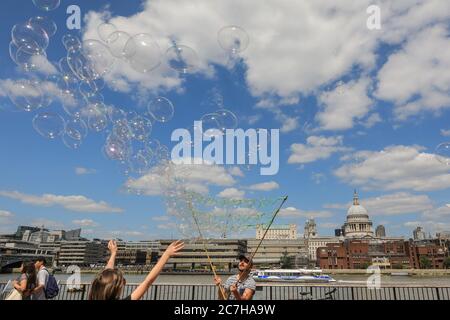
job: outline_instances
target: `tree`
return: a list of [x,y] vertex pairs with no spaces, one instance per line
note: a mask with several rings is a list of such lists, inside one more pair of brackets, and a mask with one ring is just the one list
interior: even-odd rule
[[447,257],[444,261],[444,268],[449,269],[450,269],[450,257]]
[[292,258],[293,257],[289,257],[287,251],[285,251],[280,259],[280,264],[282,269],[289,269],[293,267]]
[[421,269],[430,269],[431,267],[431,262],[429,258],[425,256],[422,256],[420,259],[420,265]]

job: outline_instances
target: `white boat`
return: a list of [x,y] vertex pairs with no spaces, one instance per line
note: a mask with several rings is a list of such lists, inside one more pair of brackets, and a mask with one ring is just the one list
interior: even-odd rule
[[322,273],[322,270],[318,269],[269,269],[267,270],[257,270],[252,272],[252,276],[255,281],[262,281],[285,282],[298,282],[321,283],[336,282],[336,280],[329,276]]

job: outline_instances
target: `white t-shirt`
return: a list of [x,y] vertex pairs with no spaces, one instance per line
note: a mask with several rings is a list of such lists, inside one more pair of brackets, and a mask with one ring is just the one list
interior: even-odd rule
[[46,268],[44,267],[42,267],[39,271],[37,275],[37,286],[45,285],[44,286],[44,288],[38,292],[33,294],[33,300],[46,300],[45,293],[45,291],[47,284],[49,276],[49,274]]

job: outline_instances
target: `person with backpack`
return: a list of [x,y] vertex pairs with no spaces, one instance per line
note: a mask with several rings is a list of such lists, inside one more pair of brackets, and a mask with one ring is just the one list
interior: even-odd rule
[[37,273],[37,284],[36,288],[32,292],[32,300],[45,300],[54,298],[59,292],[59,289],[55,277],[49,273],[48,269],[45,267],[46,263],[45,257],[40,257],[35,261],[35,266]]

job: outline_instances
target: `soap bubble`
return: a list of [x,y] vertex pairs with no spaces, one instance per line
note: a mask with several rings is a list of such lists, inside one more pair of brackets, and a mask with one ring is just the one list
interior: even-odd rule
[[198,67],[199,59],[197,53],[191,48],[187,46],[183,45],[175,45],[167,50],[166,55],[167,62],[170,67],[175,70],[183,74],[194,71]]
[[202,116],[201,121],[202,121],[203,135],[206,137],[214,137],[218,136],[223,135],[223,134],[219,120],[220,119],[220,115],[216,113],[210,113]]
[[88,71],[81,74],[84,75],[84,79],[93,80],[102,77],[110,71],[115,61],[114,57],[112,55],[106,46],[99,41],[95,40],[85,40],[82,44],[82,53],[87,58],[88,64],[82,66]]
[[137,115],[128,121],[131,132],[132,132],[133,138],[139,141],[144,141],[150,136],[152,129],[152,125],[151,121],[141,116]]
[[99,36],[102,41],[107,42],[110,35],[115,32],[117,31],[117,27],[114,25],[110,23],[101,23],[97,28],[97,32]]
[[149,113],[156,121],[164,123],[169,121],[173,118],[174,114],[174,107],[171,101],[164,97],[158,97],[149,103],[148,107],[148,111]]
[[88,126],[92,131],[99,132],[105,130],[108,125],[107,109],[105,105],[103,103],[99,103],[99,104],[92,105],[88,105]]
[[42,66],[47,63],[47,57],[45,51],[35,46],[29,46],[28,44],[24,44],[19,48],[17,49],[16,54],[15,62],[26,72],[30,72],[38,70],[40,66]]
[[49,38],[46,32],[39,26],[35,24],[27,23],[20,24],[16,24],[13,28],[11,32],[12,39],[15,44],[19,48],[23,47],[28,53],[32,54],[39,50],[46,50],[49,44]]
[[80,49],[82,45],[81,40],[77,37],[73,35],[69,34],[65,34],[62,38],[62,42],[64,46],[67,51],[71,50]]
[[63,134],[65,125],[64,121],[62,117],[55,113],[48,112],[44,112],[38,114],[34,117],[32,122],[33,124],[33,128],[42,136],[49,139],[54,139],[59,136]]
[[73,72],[68,62],[68,61],[67,57],[64,57],[60,59],[58,64],[60,73],[61,73],[62,77],[66,84],[65,89],[69,91],[73,91],[77,90],[79,86],[78,81],[77,75]]
[[83,96],[77,91],[73,92],[66,92],[62,93],[62,97],[61,97],[63,109],[69,115],[78,118],[82,116],[83,112],[87,109],[87,105],[85,100]]
[[128,144],[114,135],[109,135],[103,148],[104,153],[107,158],[113,160],[122,161],[126,161],[129,156],[130,152]]
[[103,79],[101,77],[100,79],[94,80],[88,80],[80,81],[79,83],[79,87],[78,89],[81,94],[86,98],[90,96],[92,96],[97,93],[104,88],[105,83]]
[[46,11],[51,11],[57,9],[60,5],[60,0],[32,0],[35,6],[40,9]]
[[38,86],[29,81],[24,80],[20,80],[13,83],[11,87],[8,91],[8,95],[10,99],[15,105],[19,110],[30,112],[35,110],[42,106],[42,93]]
[[88,128],[85,122],[85,121],[80,118],[71,118],[65,122],[65,133],[70,137],[73,139],[78,140],[82,140],[87,137],[88,133]]
[[232,112],[226,109],[220,109],[214,112],[220,116],[217,119],[218,122],[221,130],[224,132],[228,129],[234,129],[236,128],[238,124],[238,120],[235,114]]
[[132,147],[133,151],[128,160],[128,170],[135,173],[142,174],[149,170],[152,163],[152,158],[153,160],[154,155],[153,151],[146,146],[141,144],[142,145],[135,145]]
[[439,144],[436,149],[435,152],[436,159],[440,162],[448,166],[450,166],[450,142],[444,142],[446,143]]
[[35,17],[34,17],[29,20],[29,24],[34,25],[40,26],[47,34],[50,38],[56,34],[57,30],[57,26],[55,22],[47,17],[39,16]]
[[114,124],[119,123],[119,122],[127,119],[127,117],[126,112],[119,108],[115,107],[111,107],[108,109],[108,113],[110,121]]
[[100,93],[99,92],[95,92],[95,93],[85,96],[85,101],[86,99],[87,104],[92,105],[103,105],[104,103],[104,96]]
[[65,146],[66,146],[71,149],[77,149],[81,147],[83,140],[75,139],[70,136],[66,133],[65,132],[62,136],[62,140]]
[[250,41],[249,37],[247,33],[243,28],[236,26],[227,26],[223,28],[218,32],[218,41],[221,47],[226,51],[234,55],[235,54],[242,52],[247,49]]
[[53,95],[56,91],[56,87],[51,83],[46,81],[41,81],[43,80],[36,78],[35,78],[28,80],[32,83],[37,87],[40,88],[41,94],[42,92],[42,97],[40,107],[48,107],[53,101]]
[[116,120],[116,122],[114,123],[112,131],[114,135],[124,141],[127,141],[133,138],[133,134],[129,126],[127,119],[122,119],[120,120]]
[[129,59],[130,66],[136,71],[143,73],[147,73],[153,70],[159,66],[161,62],[161,51],[157,43],[153,39],[150,35],[146,34],[138,34],[131,38],[127,43],[125,47],[125,54]]
[[18,48],[14,42],[12,40],[9,45],[9,51],[10,57],[17,65],[17,61],[16,59]]
[[126,53],[125,48],[128,42],[131,38],[131,37],[128,33],[121,31],[116,31],[109,35],[106,42],[112,55],[118,58],[128,58],[127,51]]

